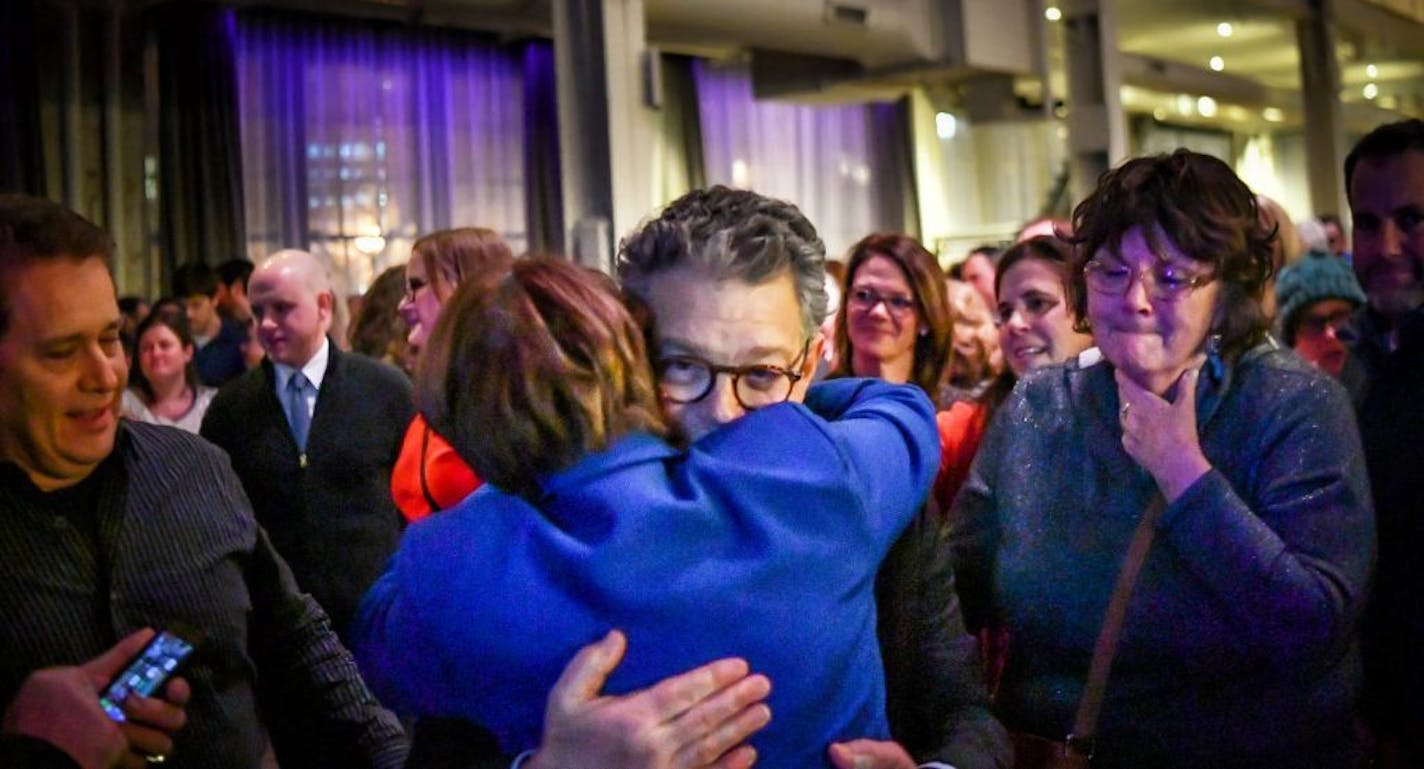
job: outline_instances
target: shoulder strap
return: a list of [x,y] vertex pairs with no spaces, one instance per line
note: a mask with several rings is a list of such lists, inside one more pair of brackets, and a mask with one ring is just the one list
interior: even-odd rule
[[1166,507],[1166,502],[1160,491],[1155,491],[1134,533],[1113,591],[1099,635],[1096,641],[1084,690],[1075,716],[1072,733],[1068,736],[1068,750],[1090,754],[1105,694],[1110,671],[1118,646],[1129,600],[1154,538],[1157,521]]

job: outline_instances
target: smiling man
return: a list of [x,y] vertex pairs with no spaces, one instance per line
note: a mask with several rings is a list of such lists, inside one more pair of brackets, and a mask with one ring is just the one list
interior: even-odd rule
[[0,607],[5,654],[0,656],[0,703],[8,703],[31,672],[94,658],[137,629],[182,624],[203,630],[207,641],[186,672],[193,688],[186,726],[174,736],[162,724],[167,705],[150,700],[148,714],[123,726],[127,767],[165,760],[176,769],[259,769],[266,742],[256,700],[259,691],[290,707],[309,744],[326,752],[331,766],[398,768],[406,748],[399,725],[377,706],[317,606],[293,586],[290,573],[258,526],[225,457],[208,443],[179,430],[117,419],[117,406],[129,373],[117,334],[121,318],[108,265],[111,243],[104,231],[55,203],[28,197],[0,195],[0,564]]
[[[770,401],[803,401],[824,343],[819,327],[826,310],[824,246],[812,225],[795,206],[747,191],[716,187],[683,195],[622,243],[618,272],[626,293],[651,314],[650,353],[656,365],[666,411],[694,442]],[[860,740],[831,749],[837,766],[880,769],[914,766],[911,756],[930,765],[967,769],[1008,765],[1008,747],[1003,731],[987,710],[987,697],[979,680],[975,642],[964,630],[939,528],[932,518],[921,514],[891,551],[877,574],[878,632],[886,674],[887,711],[897,743]]]

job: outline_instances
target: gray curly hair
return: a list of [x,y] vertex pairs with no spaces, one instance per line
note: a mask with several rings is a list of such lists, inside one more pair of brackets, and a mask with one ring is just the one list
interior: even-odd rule
[[646,222],[620,244],[617,274],[625,291],[645,301],[649,279],[657,273],[689,265],[707,269],[718,279],[736,278],[755,286],[790,269],[794,279],[803,328],[808,338],[815,334],[827,313],[828,299],[825,287],[825,245],[810,222],[795,205],[752,192],[719,186],[693,191],[670,203],[656,218]]

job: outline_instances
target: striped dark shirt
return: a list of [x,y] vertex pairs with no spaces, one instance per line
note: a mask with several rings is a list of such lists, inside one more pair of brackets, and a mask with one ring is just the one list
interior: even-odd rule
[[363,768],[396,769],[403,764],[407,744],[397,721],[375,701],[317,603],[297,589],[290,572],[255,521],[249,503],[223,452],[200,438],[175,429],[123,421],[113,453],[98,469],[96,528],[86,532],[76,511],[56,509],[56,497],[40,492],[15,464],[0,464],[0,664],[0,703],[10,702],[27,673],[44,667],[78,663],[96,656],[136,629],[180,624],[200,630],[206,639],[185,674],[194,688],[185,726],[167,765],[179,769],[257,769],[266,743],[260,718],[300,726],[307,739],[299,762],[278,757],[285,769]]

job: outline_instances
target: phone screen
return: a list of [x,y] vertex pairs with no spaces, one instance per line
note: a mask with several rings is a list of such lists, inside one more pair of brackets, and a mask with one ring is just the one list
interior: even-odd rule
[[133,660],[114,678],[100,695],[101,706],[112,719],[119,722],[126,721],[121,705],[132,692],[147,697],[157,692],[195,648],[192,643],[166,630],[158,633]]

